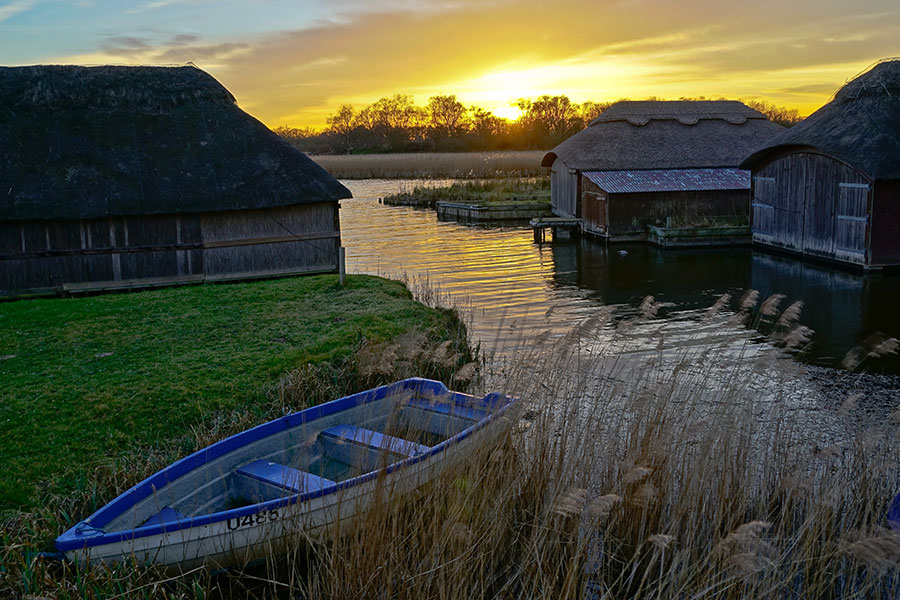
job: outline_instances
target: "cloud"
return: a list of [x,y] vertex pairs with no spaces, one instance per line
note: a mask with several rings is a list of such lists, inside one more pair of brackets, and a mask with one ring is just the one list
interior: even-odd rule
[[200,36],[193,34],[175,34],[171,39],[169,44],[177,46],[192,44],[200,40]]
[[232,56],[247,49],[249,45],[242,43],[223,43],[219,44],[186,46],[178,46],[164,51],[155,55],[155,60],[159,62],[168,63],[176,63],[214,61],[219,61],[227,59]]
[[203,4],[209,2],[209,0],[156,0],[140,5],[127,11],[128,14],[133,14],[166,8],[174,5],[185,4]]
[[114,36],[108,38],[106,47],[111,48],[140,49],[145,49],[149,47],[147,39],[130,36]]
[[[896,53],[895,39],[900,39],[900,9],[894,0],[870,0],[852,7],[842,0],[756,0],[752,3],[722,0],[561,0],[550,9],[544,0],[387,0],[376,4],[365,0],[330,0],[327,13],[302,28],[240,35],[155,30],[150,36],[123,34],[106,39],[103,48],[109,60],[148,64],[193,62],[219,78],[254,115],[271,125],[319,125],[343,103],[361,107],[393,93],[412,93],[420,103],[437,94],[457,94],[462,102],[491,108],[543,93],[565,94],[577,102],[656,96],[667,98],[706,96],[760,98],[808,111],[827,100],[846,79],[881,57]],[[157,9],[161,19],[176,5],[196,5],[195,19],[220,8],[207,0],[145,0],[140,10]],[[264,8],[295,10],[273,0]],[[178,19],[166,18],[167,27]]]
[[133,36],[111,36],[106,39],[102,46],[102,50],[108,54],[117,57],[138,57],[146,55],[152,48],[152,41],[148,38],[141,38]]
[[182,64],[188,62],[217,63],[247,49],[249,44],[237,42],[209,43],[203,44],[199,35],[194,34],[178,34],[168,37],[167,41],[159,42],[150,37],[124,36],[107,37],[102,47],[103,52],[111,57],[123,58],[132,63],[139,64]]
[[[425,97],[439,93],[455,93],[459,82],[476,80],[514,65],[551,66],[560,64],[604,44],[626,43],[652,35],[662,35],[673,28],[686,30],[697,26],[692,16],[666,6],[649,15],[628,7],[612,8],[619,12],[604,19],[587,19],[584,14],[598,11],[596,4],[587,2],[571,10],[553,10],[553,18],[546,18],[546,4],[530,0],[519,2],[460,2],[443,5],[443,12],[405,10],[349,13],[345,21],[324,23],[302,30],[278,33],[256,41],[247,52],[218,73],[235,94],[255,106],[266,107],[260,117],[270,122],[305,109],[324,122],[324,113],[344,102],[365,103],[395,92],[413,93]],[[322,57],[341,57],[340,66],[321,62]]]
[[14,0],[1,6],[0,7],[0,23],[8,20],[31,9],[37,4],[37,0]]
[[837,91],[837,88],[832,84],[809,84],[797,86],[777,88],[772,91],[781,94],[810,94],[820,96],[824,94],[830,95]]

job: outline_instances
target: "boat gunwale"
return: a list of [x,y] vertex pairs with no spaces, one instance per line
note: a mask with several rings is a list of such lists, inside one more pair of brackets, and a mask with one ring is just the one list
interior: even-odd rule
[[[261,424],[228,437],[184,457],[151,475],[119,495],[92,514],[67,530],[56,539],[56,551],[68,552],[204,526],[325,497],[365,483],[383,474],[388,474],[432,457],[467,438],[503,415],[519,399],[498,393],[490,393],[481,398],[472,395],[450,390],[441,382],[422,378],[410,378],[322,403]],[[219,512],[107,533],[102,527],[164,486],[216,459],[239,448],[278,433],[348,409],[374,402],[405,389],[430,392],[436,396],[445,395],[444,403],[450,402],[458,406],[475,401],[481,406],[492,407],[491,414],[434,446],[429,451],[394,462],[389,465],[310,492],[292,494],[279,498]]]

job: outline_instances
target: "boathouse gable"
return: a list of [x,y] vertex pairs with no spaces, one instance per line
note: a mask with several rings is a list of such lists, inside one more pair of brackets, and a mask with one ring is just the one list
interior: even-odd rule
[[5,188],[0,197],[0,297],[47,293],[64,293],[336,270],[340,243],[339,200],[350,196],[349,191],[321,168],[238,107],[233,96],[210,75],[193,67],[104,67],[36,66],[0,68],[0,93],[5,109],[0,117],[0,176]]
[[551,204],[554,214],[563,217],[581,217],[581,179],[575,169],[570,169],[560,162],[551,165]]
[[752,206],[751,223],[753,243],[760,246],[865,269],[900,266],[900,61],[886,61],[877,65],[842,88],[829,103],[746,158],[741,166],[752,170]]
[[542,165],[551,168],[551,200],[556,216],[581,218],[581,231],[613,241],[650,240],[650,227],[678,220],[727,219],[746,218],[749,210],[749,176],[737,167],[742,157],[784,129],[757,111],[737,101],[623,101],[612,105],[584,130],[568,139],[545,155]]

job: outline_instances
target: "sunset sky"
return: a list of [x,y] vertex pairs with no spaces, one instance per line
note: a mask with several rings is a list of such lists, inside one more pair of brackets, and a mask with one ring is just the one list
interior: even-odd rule
[[235,95],[241,107],[271,126],[321,127],[342,103],[359,108],[394,93],[411,94],[421,106],[433,95],[456,94],[461,101],[490,109],[499,116],[515,118],[515,99],[564,94],[574,101],[688,97],[763,99],[808,113],[826,102],[843,83],[879,59],[900,55],[900,3],[896,0],[753,0],[559,0],[555,2],[521,0],[0,0],[0,64],[128,64],[173,65],[191,62],[215,76]]

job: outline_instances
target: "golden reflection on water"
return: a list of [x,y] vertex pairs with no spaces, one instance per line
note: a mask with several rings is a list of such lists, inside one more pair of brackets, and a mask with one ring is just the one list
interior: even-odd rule
[[[540,336],[561,337],[575,325],[595,314],[600,305],[613,304],[626,314],[633,309],[630,296],[610,302],[596,291],[579,286],[578,261],[572,257],[573,248],[534,245],[530,228],[522,224],[485,228],[438,221],[434,211],[405,207],[383,206],[373,197],[392,193],[390,189],[410,184],[379,181],[373,183],[346,181],[356,197],[342,202],[341,223],[343,245],[347,248],[347,272],[376,274],[394,278],[425,279],[470,315],[470,332],[488,351],[509,354],[528,347]],[[646,292],[637,288],[637,305]]]
[[[662,305],[658,321],[678,332],[675,339],[687,338],[700,314],[726,292],[739,299],[745,290],[758,289],[763,298],[774,293],[785,294],[784,306],[801,299],[805,304],[800,321],[816,331],[808,360],[836,366],[846,352],[875,330],[900,338],[900,322],[892,306],[900,295],[900,277],[868,278],[751,251],[747,248],[665,251],[640,243],[610,250],[596,242],[534,245],[531,230],[524,224],[485,228],[438,221],[433,210],[380,205],[377,197],[413,188],[418,182],[390,180],[344,181],[356,198],[342,201],[341,224],[343,245],[347,248],[347,272],[375,274],[394,278],[424,280],[468,314],[470,331],[485,349],[506,355],[528,347],[546,333],[557,339],[607,305],[618,320],[635,315],[644,296],[653,295]],[[900,375],[900,358],[882,360],[879,367]],[[657,341],[649,331],[644,342],[645,349],[653,348]],[[432,185],[450,185],[448,180],[428,182]]]

